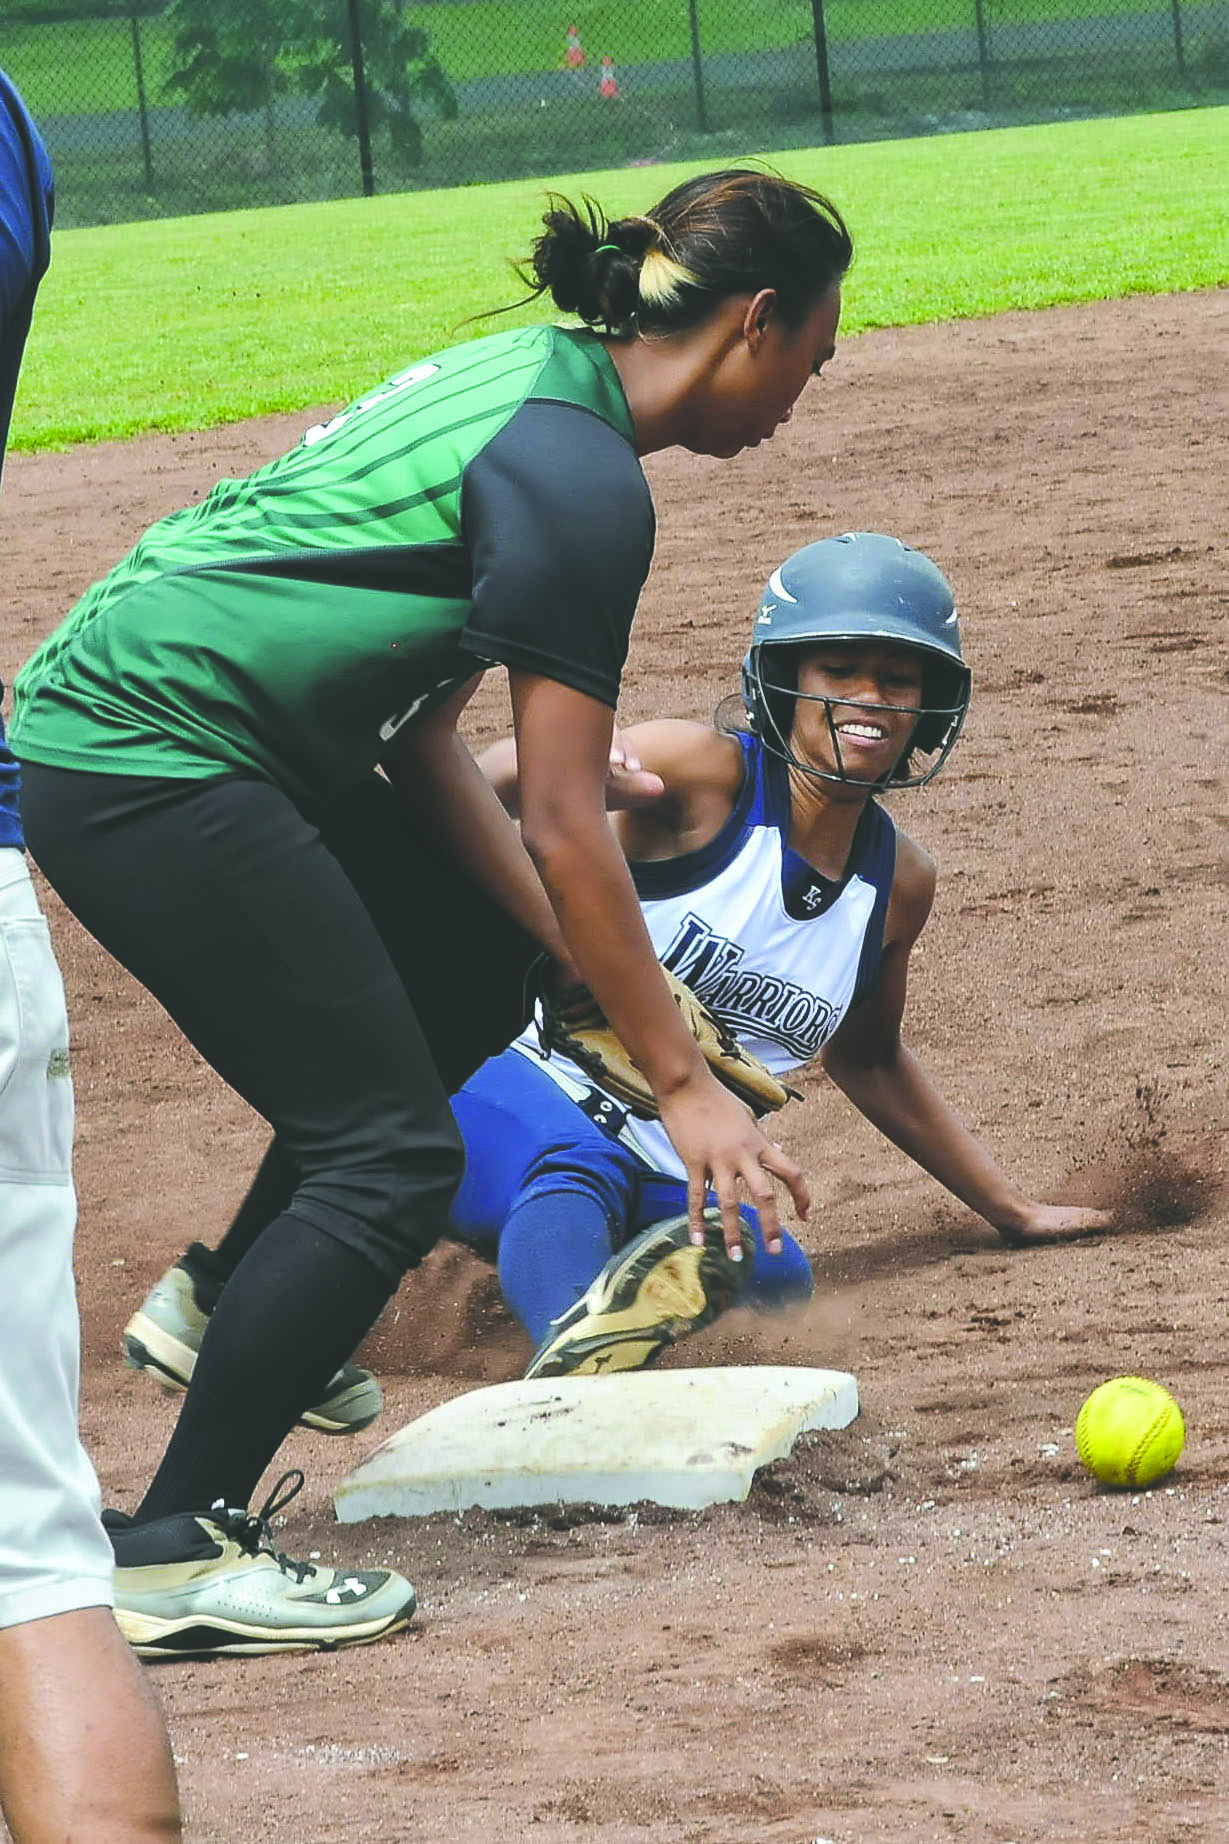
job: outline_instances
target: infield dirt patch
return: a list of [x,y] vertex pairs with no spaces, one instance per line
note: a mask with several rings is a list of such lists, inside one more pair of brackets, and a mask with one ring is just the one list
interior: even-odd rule
[[[885,1143],[818,1077],[781,1118],[781,1136],[811,1177],[816,1303],[778,1322],[735,1315],[674,1354],[673,1363],[810,1362],[856,1373],[863,1416],[763,1473],[747,1503],[704,1512],[471,1514],[339,1529],[330,1492],[382,1429],[345,1443],[297,1434],[278,1459],[309,1474],[281,1540],[292,1554],[399,1564],[417,1582],[423,1609],[407,1635],[360,1652],[157,1667],[196,1844],[512,1844],[863,1844],[1218,1843],[1229,1835],[1229,1383],[1225,1363],[1226,690],[1226,295],[1204,292],[852,338],[771,447],[723,465],[672,453],[650,460],[661,538],[628,669],[622,719],[707,714],[733,683],[762,579],[801,542],[852,526],[893,532],[932,553],[956,585],[975,688],[968,728],[945,775],[892,809],[939,861],[939,900],[917,956],[907,1035],[956,1106],[1035,1195],[1114,1202],[1119,1233],[1075,1246],[1013,1253]],[[140,992],[47,897],[76,1034],[85,1433],[111,1504],[134,1503],[166,1438],[176,1407],[119,1365],[119,1330],[147,1287],[192,1237],[215,1240],[255,1166],[264,1133]],[[242,427],[9,461],[0,525],[6,609],[4,676],[153,519],[288,447],[315,412]],[[472,1384],[517,1376],[529,1351],[486,1269],[450,1247],[407,1281],[364,1352],[386,1382],[388,1430]],[[1189,1447],[1173,1479],[1136,1497],[1096,1490],[1075,1461],[1071,1423],[1086,1392],[1121,1371],[1164,1381],[1187,1412]],[[492,676],[469,726],[478,742],[504,727],[503,693]]]

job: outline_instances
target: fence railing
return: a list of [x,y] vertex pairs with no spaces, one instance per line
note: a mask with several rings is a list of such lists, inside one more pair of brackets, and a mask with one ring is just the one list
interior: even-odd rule
[[1229,101],[1229,0],[617,0],[240,0],[3,0],[0,59],[39,119],[58,172],[61,223],[88,223],[680,159],[720,158],[829,142]]

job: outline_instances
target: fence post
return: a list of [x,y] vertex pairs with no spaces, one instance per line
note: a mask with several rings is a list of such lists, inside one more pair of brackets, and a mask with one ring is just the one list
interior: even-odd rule
[[697,128],[702,134],[709,131],[706,106],[701,48],[698,21],[697,0],[688,0],[693,71],[696,99]]
[[983,102],[988,105],[991,99],[990,76],[990,58],[984,11],[984,0],[974,0],[980,74]]
[[825,141],[830,144],[834,141],[833,111],[828,50],[823,5],[823,0],[811,0],[811,4],[823,127]]
[[1180,0],[1171,0],[1177,71],[1180,78],[1185,81],[1187,73],[1186,69]]
[[133,12],[129,15],[143,155],[146,189],[147,193],[152,192],[154,181],[147,104],[139,26],[137,14]]
[[347,0],[348,18],[357,128],[363,195],[370,198],[374,193],[374,181],[369,116],[358,7],[358,0]]

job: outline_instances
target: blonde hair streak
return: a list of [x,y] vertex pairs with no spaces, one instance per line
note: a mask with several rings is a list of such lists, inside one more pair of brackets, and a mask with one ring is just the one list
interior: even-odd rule
[[639,295],[644,303],[659,310],[667,310],[675,304],[686,286],[695,283],[696,279],[690,271],[662,248],[648,250],[642,260],[639,273]]

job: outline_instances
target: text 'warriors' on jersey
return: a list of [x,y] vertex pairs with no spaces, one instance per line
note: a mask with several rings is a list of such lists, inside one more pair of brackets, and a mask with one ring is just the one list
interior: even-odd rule
[[[650,938],[659,960],[687,984],[778,1078],[816,1057],[853,1005],[869,995],[879,978],[885,921],[895,872],[896,836],[892,820],[874,800],[868,802],[859,821],[845,874],[837,883],[825,878],[789,846],[790,804],[787,767],[753,738],[743,735],[745,781],[728,821],[707,845],[687,855],[631,866]],[[619,1135],[657,1171],[682,1178],[687,1175],[661,1123],[628,1117]],[[592,1086],[584,1071],[554,1056],[542,1066],[551,1074],[561,1071],[570,1088]],[[518,1042],[528,1052],[537,1048],[532,1027]]]

